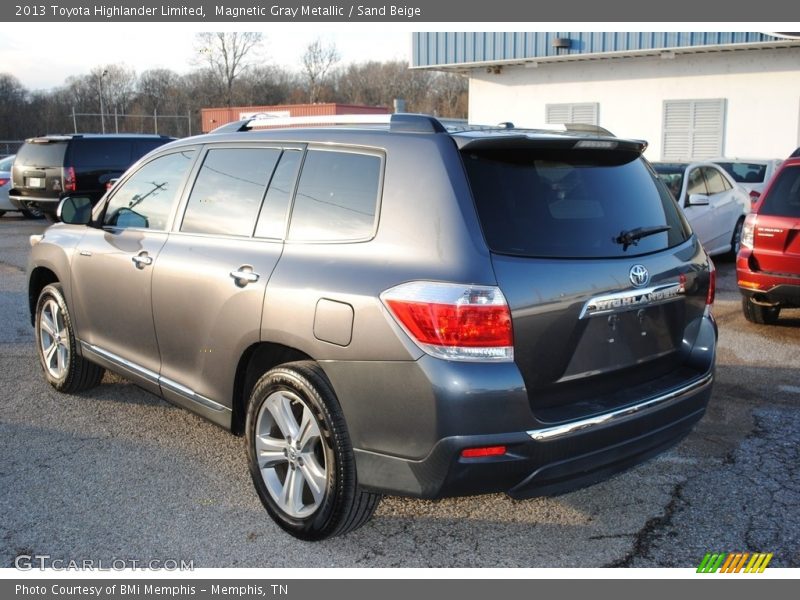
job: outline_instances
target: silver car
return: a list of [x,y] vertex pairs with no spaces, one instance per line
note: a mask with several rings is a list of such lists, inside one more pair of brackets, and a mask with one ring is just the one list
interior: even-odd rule
[[145,156],[92,208],[91,198],[69,197],[60,202],[61,223],[32,238],[28,297],[44,379],[61,392],[77,393],[100,384],[105,368],[246,438],[247,459],[257,494],[277,524],[299,539],[316,540],[351,531],[369,519],[383,493],[428,498],[498,492],[521,498],[558,493],[592,483],[659,453],[684,438],[703,415],[712,390],[717,332],[713,314],[714,267],[674,202],[641,155],[647,144],[587,131],[548,132],[500,127],[447,129],[432,116],[400,114],[381,124],[371,123],[309,127],[307,121],[268,120],[259,132],[252,122],[235,123],[208,135],[175,141]]
[[751,201],[747,191],[737,183],[721,166],[707,162],[693,162],[663,163],[657,162],[653,167],[672,193],[707,252],[712,256],[727,254],[735,256],[739,249],[744,220],[751,208]]

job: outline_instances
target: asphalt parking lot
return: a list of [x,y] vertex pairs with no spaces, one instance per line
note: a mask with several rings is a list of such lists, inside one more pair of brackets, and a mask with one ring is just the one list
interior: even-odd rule
[[800,567],[800,313],[787,310],[776,327],[749,325],[742,317],[732,262],[718,261],[718,286],[715,310],[720,329],[717,378],[709,412],[688,439],[660,457],[593,487],[553,498],[516,501],[497,495],[434,501],[385,498],[372,521],[348,536],[310,545],[286,536],[266,515],[250,483],[243,440],[110,374],[98,388],[79,396],[59,395],[41,377],[28,314],[25,271],[29,235],[40,232],[45,224],[5,215],[0,224],[0,567],[12,567],[18,554],[45,554],[64,560],[192,560],[197,567],[697,567],[705,552],[774,552],[771,566]]

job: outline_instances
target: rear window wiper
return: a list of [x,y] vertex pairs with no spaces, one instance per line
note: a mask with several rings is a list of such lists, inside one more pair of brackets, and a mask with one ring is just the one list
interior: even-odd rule
[[626,230],[621,231],[619,235],[613,238],[614,243],[623,244],[623,251],[627,251],[628,247],[637,245],[639,240],[646,237],[671,230],[671,226],[665,225],[661,226],[640,227],[625,231]]

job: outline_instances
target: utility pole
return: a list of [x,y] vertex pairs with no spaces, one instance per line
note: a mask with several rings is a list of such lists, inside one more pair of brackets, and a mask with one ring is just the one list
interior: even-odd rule
[[104,70],[100,76],[99,80],[100,102],[101,129],[103,134],[105,134],[104,107],[103,96],[103,78],[107,75],[108,71]]

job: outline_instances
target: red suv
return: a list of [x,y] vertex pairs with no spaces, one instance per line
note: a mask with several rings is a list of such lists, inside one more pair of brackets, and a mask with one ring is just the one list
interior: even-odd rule
[[769,324],[775,323],[783,307],[800,307],[800,157],[787,159],[769,183],[764,193],[745,220],[741,241],[741,248],[736,261],[738,285],[742,294],[742,306],[745,317],[751,322]]

